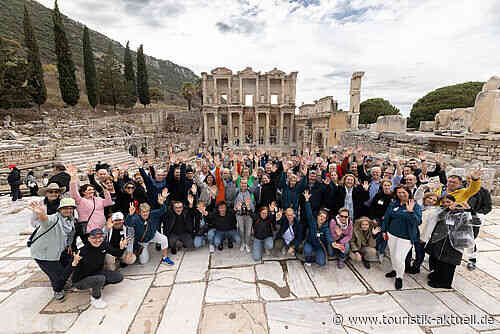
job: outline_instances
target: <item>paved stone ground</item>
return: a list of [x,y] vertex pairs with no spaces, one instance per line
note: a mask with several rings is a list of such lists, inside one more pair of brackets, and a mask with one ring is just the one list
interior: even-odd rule
[[[420,274],[406,277],[403,290],[395,291],[393,281],[383,277],[391,265],[387,257],[382,264],[374,264],[369,271],[359,265],[349,263],[345,269],[338,271],[335,259],[322,268],[315,266],[307,268],[297,259],[275,257],[256,264],[247,253],[227,249],[210,256],[206,248],[190,252],[179,252],[174,258],[175,266],[159,265],[160,253],[151,248],[153,259],[148,265],[134,265],[123,270],[125,277],[124,283],[104,288],[104,297],[109,306],[104,311],[89,307],[89,292],[69,292],[64,303],[52,302],[52,292],[47,278],[38,268],[25,245],[26,235],[19,234],[28,229],[29,211],[23,208],[27,201],[12,204],[6,196],[0,199],[0,299],[1,333],[131,333],[287,333],[479,333],[500,333],[500,207],[485,217],[478,244],[480,252],[477,271],[468,272],[464,263],[457,270],[453,290],[440,290],[427,287],[426,268]],[[448,325],[440,323],[440,317],[446,317],[452,322],[454,316],[468,316],[469,323]],[[354,322],[349,316],[377,316],[378,322],[372,318],[363,324]],[[425,314],[430,317],[425,325],[416,318]],[[490,319],[491,323],[479,323],[481,319]],[[391,324],[380,324],[385,319]]]

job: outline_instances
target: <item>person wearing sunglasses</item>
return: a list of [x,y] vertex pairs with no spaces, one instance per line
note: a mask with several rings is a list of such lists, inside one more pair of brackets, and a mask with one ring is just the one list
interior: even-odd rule
[[328,252],[330,256],[338,256],[338,261],[337,265],[338,269],[343,269],[345,266],[345,260],[349,252],[350,248],[350,241],[352,237],[352,232],[353,228],[348,209],[346,208],[341,208],[337,216],[330,221],[329,225],[331,234],[334,241],[333,244],[328,244]]
[[120,192],[118,193],[115,206],[115,212],[119,211],[126,217],[129,213],[130,206],[131,202],[136,208],[136,213],[139,213],[138,209],[141,203],[147,202],[147,198],[139,191],[136,191],[138,186],[132,181],[127,181],[123,186]]

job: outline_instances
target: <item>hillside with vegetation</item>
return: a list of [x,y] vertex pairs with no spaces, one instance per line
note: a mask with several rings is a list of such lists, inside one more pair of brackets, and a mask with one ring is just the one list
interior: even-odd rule
[[[35,1],[13,0],[1,0],[0,5],[0,37],[16,42],[24,46],[23,23],[24,4],[26,4],[30,13],[35,35],[38,40],[41,60],[44,66],[49,103],[57,105],[60,93],[57,85],[56,58],[54,47],[54,34],[52,16],[52,10],[47,8]],[[149,87],[155,88],[162,93],[165,102],[169,104],[186,104],[181,92],[182,82],[195,82],[198,78],[195,73],[189,69],[178,65],[166,60],[162,60],[145,55],[149,79]],[[86,104],[87,100],[84,90],[83,69],[83,35],[84,25],[63,15],[64,24],[75,64],[77,68],[77,78],[81,92],[79,105]],[[104,56],[111,41],[114,54],[123,62],[125,47],[118,42],[112,40],[99,32],[89,30],[95,56],[98,61]],[[132,52],[133,63],[136,63],[136,52]],[[144,46],[147,54],[147,45]],[[142,41],[134,41],[139,43]]]
[[485,82],[467,82],[463,83],[439,88],[429,93],[417,101],[412,107],[408,121],[408,127],[418,128],[420,121],[433,121],[436,115],[440,110],[447,109],[473,107],[474,105],[476,96],[481,90]]

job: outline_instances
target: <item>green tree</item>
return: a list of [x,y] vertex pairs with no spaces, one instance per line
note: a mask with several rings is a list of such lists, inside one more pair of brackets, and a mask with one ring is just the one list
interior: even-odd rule
[[58,7],[57,0],[55,2],[55,7],[53,13],[54,36],[55,42],[55,52],[57,56],[57,64],[59,79],[59,87],[63,101],[68,105],[73,106],[78,103],[80,91],[79,90],[75,73],[76,69],[72,58],[72,54],[65,31],[63,19]]
[[113,52],[112,43],[110,42],[99,71],[100,95],[100,103],[104,105],[112,105],[116,111],[116,105],[121,104],[124,87],[123,81],[121,74],[121,65]]
[[30,77],[30,67],[23,55],[21,46],[16,41],[8,40],[0,37],[0,108],[6,109],[13,108],[26,108],[31,106],[33,89],[29,86],[28,82]]
[[143,45],[140,46],[137,52],[137,91],[140,103],[145,107],[150,104],[149,88],[148,79],[148,73],[146,65],[145,58],[143,51]]
[[203,93],[202,82],[202,78],[198,78],[195,83],[195,89],[196,95],[200,100],[200,104],[203,105]]
[[120,105],[124,106],[126,108],[133,108],[135,105],[137,101],[137,97],[133,94],[134,90],[133,82],[125,80],[122,80],[122,93],[120,99]]
[[149,91],[150,99],[156,103],[163,100],[164,99],[164,95],[161,89],[157,87],[153,87],[149,89]]
[[45,103],[47,99],[47,91],[44,79],[44,73],[40,58],[40,54],[38,42],[34,34],[30,15],[25,3],[24,8],[24,18],[23,22],[25,42],[27,50],[27,58],[30,76],[27,84],[32,87],[32,92],[31,96],[33,100],[38,106],[39,110],[41,105]]
[[388,101],[384,99],[380,98],[373,98],[365,101],[360,104],[359,124],[367,124],[376,123],[378,117],[386,115],[400,115],[400,110],[394,106]]
[[482,89],[484,82],[468,82],[444,87],[434,90],[418,100],[412,107],[408,121],[408,127],[418,128],[420,121],[433,121],[436,115],[440,110],[447,109],[462,108],[474,106],[476,96]]
[[133,61],[131,53],[129,46],[129,42],[127,42],[124,57],[124,72],[125,80],[128,82],[127,85],[130,89],[130,94],[135,97],[137,97],[137,91],[136,78],[134,68]]
[[98,103],[98,97],[97,76],[95,63],[93,50],[90,39],[89,30],[86,26],[84,27],[83,46],[84,68],[85,76],[85,84],[88,101],[91,106],[95,110]]
[[195,85],[191,82],[183,82],[181,90],[181,92],[183,96],[186,100],[188,104],[188,111],[191,111],[191,106],[193,97],[196,95],[196,89]]

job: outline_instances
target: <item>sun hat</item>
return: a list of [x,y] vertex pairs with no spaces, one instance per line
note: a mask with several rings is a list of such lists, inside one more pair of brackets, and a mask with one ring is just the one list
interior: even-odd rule
[[41,196],[45,196],[46,192],[50,190],[56,190],[60,192],[60,193],[64,193],[66,190],[65,186],[61,187],[56,183],[54,182],[49,184],[48,183],[47,187],[41,189],[39,192]]
[[70,198],[62,198],[59,205],[58,210],[65,207],[71,207],[76,208],[76,205],[74,199]]

